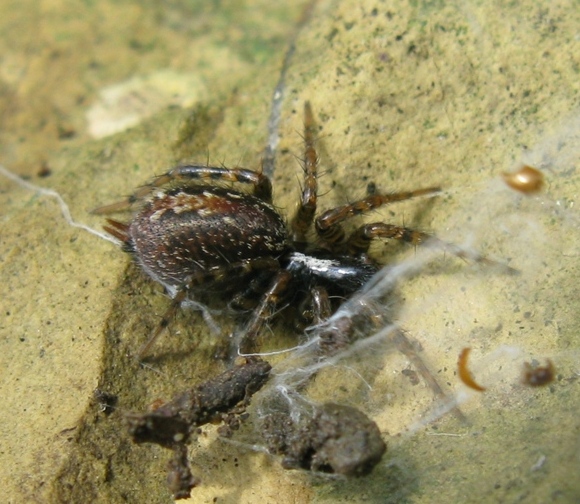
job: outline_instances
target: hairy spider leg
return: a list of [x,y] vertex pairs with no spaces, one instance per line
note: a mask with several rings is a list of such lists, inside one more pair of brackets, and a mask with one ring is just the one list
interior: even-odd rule
[[242,168],[235,168],[215,167],[200,165],[179,165],[154,179],[123,200],[94,209],[91,213],[98,214],[104,214],[117,212],[129,209],[136,203],[144,199],[157,188],[174,181],[193,180],[206,180],[236,182],[254,185],[254,195],[268,203],[272,203],[272,188],[270,179],[261,173],[253,170]]
[[224,266],[220,266],[207,269],[189,277],[177,290],[173,298],[169,307],[164,314],[157,327],[146,342],[139,349],[137,355],[140,360],[144,357],[158,338],[167,327],[175,315],[181,304],[186,298],[188,294],[195,286],[204,285],[211,281],[223,282],[229,277],[233,275],[245,275],[251,272],[267,270],[274,271],[278,270],[280,266],[277,260],[271,257],[264,257],[260,258],[248,259]]
[[355,256],[361,256],[367,253],[372,240],[379,238],[386,239],[392,238],[415,245],[422,243],[431,237],[429,234],[404,227],[380,222],[363,225],[356,229],[346,240],[346,248],[349,254]]
[[268,289],[263,295],[260,303],[243,329],[238,346],[240,354],[246,354],[257,353],[259,346],[257,343],[259,333],[264,324],[272,317],[277,306],[283,295],[286,291],[292,279],[292,274],[286,270],[280,270],[275,276]]
[[310,103],[306,101],[304,107],[304,143],[305,145],[303,166],[304,174],[304,183],[300,202],[295,214],[290,223],[291,231],[291,239],[294,243],[296,248],[300,250],[304,249],[307,243],[307,234],[312,224],[317,207],[317,193],[318,189],[317,174],[318,157],[314,146],[315,140],[315,128],[312,110]]
[[427,242],[431,245],[462,259],[490,266],[499,267],[509,274],[517,274],[518,270],[488,258],[474,251],[464,249],[455,244],[444,241],[432,235],[406,227],[380,222],[366,224],[359,227],[345,239],[345,233],[341,223],[355,216],[387,204],[412,198],[418,196],[433,194],[439,192],[440,188],[435,187],[406,192],[396,193],[385,195],[372,195],[351,204],[345,205],[328,210],[316,219],[315,224],[318,235],[326,242],[332,245],[345,244],[346,253],[353,256],[364,256],[368,251],[371,241],[378,238],[383,239],[396,239],[416,246]]
[[429,234],[401,226],[394,225],[381,222],[364,224],[354,231],[348,238],[346,242],[346,247],[349,254],[353,255],[363,256],[368,251],[371,241],[378,238],[383,239],[388,239],[393,238],[416,246],[428,242],[430,246],[438,248],[459,258],[482,264],[489,266],[498,266],[510,274],[514,274],[519,271],[506,265],[488,258],[475,251],[466,250],[454,244],[441,240],[434,236]]
[[337,245],[343,243],[345,238],[345,233],[341,223],[353,217],[391,203],[407,200],[415,197],[434,194],[442,190],[438,187],[432,187],[411,191],[386,194],[375,194],[349,204],[343,205],[327,211],[315,219],[315,228],[318,235],[322,240],[330,245]]

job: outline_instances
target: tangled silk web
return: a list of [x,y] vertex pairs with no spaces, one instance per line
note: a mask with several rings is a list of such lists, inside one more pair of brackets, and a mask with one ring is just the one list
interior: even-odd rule
[[[408,250],[404,259],[384,267],[361,292],[344,304],[327,322],[310,328],[296,347],[261,354],[275,365],[269,384],[253,398],[254,410],[262,421],[274,411],[285,411],[294,421],[311,414],[316,404],[330,401],[355,406],[375,421],[397,454],[394,458],[388,451],[382,462],[383,468],[395,465],[406,471],[411,463],[400,454],[403,441],[431,429],[433,423],[448,417],[450,412],[460,407],[469,420],[446,434],[460,437],[480,430],[501,411],[514,417],[505,435],[527,440],[534,423],[519,421],[522,411],[535,407],[536,416],[554,416],[562,426],[571,421],[565,401],[534,406],[534,394],[547,393],[526,388],[521,379],[524,362],[541,363],[551,358],[559,377],[554,387],[573,382],[580,372],[578,339],[576,335],[579,261],[578,245],[580,216],[573,202],[580,188],[578,161],[580,154],[580,118],[575,118],[526,154],[512,169],[527,163],[543,172],[547,185],[540,194],[528,195],[512,190],[497,176],[474,188],[451,188],[457,208],[436,232],[438,237],[470,250],[477,250],[520,271],[519,276],[504,275],[498,268],[472,264],[450,257],[435,246]],[[496,456],[497,471],[514,464],[525,468],[523,477],[540,468],[546,459],[558,461],[540,435],[527,449],[504,460]],[[345,320],[355,320],[356,341],[325,359],[318,359],[317,343],[323,332]],[[405,354],[400,353],[395,336],[401,329],[448,394],[445,398],[434,396]],[[470,370],[487,391],[483,394],[469,390],[459,381],[456,371],[457,356],[464,347],[473,347]],[[67,222],[110,240],[107,236],[74,221],[60,196],[52,190],[38,188],[13,176],[7,169],[0,167],[1,173],[28,188],[58,199]],[[415,459],[414,466],[425,484],[441,465],[463,470],[457,459],[443,459],[437,464],[423,465]],[[236,441],[256,449],[264,449],[259,420],[252,434],[247,432]],[[370,323],[369,303],[383,324]],[[379,481],[386,476],[380,468],[369,477]],[[480,405],[484,405],[488,415],[481,418]],[[494,447],[495,440],[485,439],[487,446]],[[505,442],[500,434],[498,444]]]

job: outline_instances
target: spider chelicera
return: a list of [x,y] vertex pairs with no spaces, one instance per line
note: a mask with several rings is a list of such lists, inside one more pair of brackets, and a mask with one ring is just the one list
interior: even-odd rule
[[[158,328],[139,351],[139,356],[146,354],[178,308],[187,299],[212,292],[227,300],[229,307],[244,316],[245,327],[238,343],[240,353],[254,353],[258,347],[257,339],[261,329],[281,307],[295,306],[304,326],[326,320],[337,308],[341,301],[352,296],[381,268],[367,253],[372,240],[393,238],[415,245],[433,237],[428,234],[397,225],[378,222],[362,225],[347,236],[341,224],[352,217],[391,203],[440,192],[440,188],[434,187],[388,194],[373,194],[352,203],[334,208],[317,215],[317,158],[313,116],[310,104],[304,106],[305,124],[304,182],[298,207],[289,224],[272,204],[272,186],[268,177],[255,170],[197,165],[180,165],[159,176],[122,201],[98,208],[93,212],[102,214],[125,210],[144,201],[129,223],[109,219],[105,230],[123,242],[124,249],[132,255],[147,274],[166,288],[173,300]],[[219,181],[252,185],[253,193],[249,193],[214,184]],[[438,245],[463,258],[466,253],[452,245],[437,240]],[[307,239],[313,226],[317,238],[313,243]],[[489,262],[485,257],[471,255],[472,261]]]

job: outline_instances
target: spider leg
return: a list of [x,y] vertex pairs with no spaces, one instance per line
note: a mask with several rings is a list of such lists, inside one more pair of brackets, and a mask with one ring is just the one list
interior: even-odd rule
[[310,103],[306,101],[304,107],[304,141],[305,145],[304,158],[304,183],[300,202],[295,214],[290,223],[291,231],[291,239],[299,248],[303,248],[307,240],[306,235],[313,221],[317,206],[317,192],[318,188],[317,177],[317,171],[318,157],[314,146],[315,138],[315,131],[313,115]]
[[330,317],[332,313],[332,310],[328,293],[325,287],[319,286],[311,288],[311,301],[313,313],[313,323],[318,324],[322,323]]
[[190,276],[186,281],[178,287],[170,305],[161,319],[160,322],[149,338],[139,349],[137,355],[141,360],[149,351],[158,338],[168,326],[175,315],[181,304],[186,299],[189,292],[196,286],[205,285],[213,281],[221,282],[226,281],[228,277],[235,276],[243,276],[253,271],[268,270],[277,271],[280,266],[276,259],[269,257],[249,259],[230,264],[226,267],[222,266],[202,270],[198,274]]
[[148,339],[139,349],[137,353],[138,360],[142,360],[145,355],[147,354],[158,338],[169,325],[170,321],[174,318],[178,309],[187,296],[189,287],[186,283],[178,289],[176,294],[173,298],[168,308],[162,317],[159,323]]
[[356,229],[346,240],[346,248],[349,254],[355,256],[361,256],[367,253],[370,245],[371,241],[378,238],[387,239],[391,238],[415,245],[422,243],[431,237],[429,235],[409,228],[378,222],[363,225]]
[[315,220],[315,228],[318,235],[322,240],[331,245],[342,243],[345,237],[345,233],[341,223],[355,216],[368,212],[381,206],[396,202],[407,200],[419,196],[435,194],[441,190],[438,186],[413,191],[394,193],[382,195],[378,194],[371,195],[358,201],[331,209],[325,212]]
[[[321,286],[316,286],[311,289],[309,297],[305,300],[311,308],[301,313],[302,319],[296,323],[296,330],[303,331],[306,327],[322,323],[331,316],[332,311],[327,289]],[[276,278],[273,282],[270,275],[255,278],[244,292],[237,294],[229,304],[230,307],[238,310],[242,309],[244,310],[255,309],[260,302],[263,304],[268,293],[264,294],[267,288],[264,284],[266,279],[270,279],[270,293],[272,293],[271,286],[276,283]],[[279,301],[279,297],[287,290],[287,281],[284,277],[282,280],[283,284],[274,288],[275,293],[278,297],[278,299],[271,298],[267,301],[273,304],[258,316],[255,312],[252,316],[252,320],[244,330],[246,335],[250,329],[255,335],[251,337],[257,337],[261,327],[261,324],[269,318]],[[262,296],[260,300],[257,296]],[[260,307],[257,311],[264,308]],[[258,320],[255,320],[257,315]]]
[[215,167],[200,165],[178,165],[145,185],[123,200],[94,209],[91,213],[98,214],[105,214],[117,212],[129,209],[136,203],[145,198],[156,189],[173,181],[198,180],[227,181],[254,185],[254,195],[268,203],[272,203],[272,188],[270,179],[261,173],[253,170],[242,168],[235,168]]
[[300,303],[291,303],[289,307],[293,309],[293,325],[294,329],[297,334],[303,334],[307,331],[325,322],[332,314],[332,307],[327,289],[322,286],[313,286],[308,294],[304,296]]
[[263,295],[260,303],[254,311],[250,319],[244,328],[238,347],[241,354],[248,354],[255,353],[259,347],[257,339],[260,331],[263,326],[274,314],[275,309],[284,294],[288,288],[292,278],[292,274],[286,270],[280,270],[275,276],[268,289]]
[[490,266],[499,266],[510,274],[517,273],[517,270],[488,258],[474,251],[466,250],[452,243],[446,242],[426,233],[400,226],[380,222],[363,225],[354,231],[348,238],[346,242],[346,247],[349,254],[354,255],[362,256],[366,254],[373,239],[396,239],[416,246],[427,242],[430,246],[435,247],[452,254],[459,258]]

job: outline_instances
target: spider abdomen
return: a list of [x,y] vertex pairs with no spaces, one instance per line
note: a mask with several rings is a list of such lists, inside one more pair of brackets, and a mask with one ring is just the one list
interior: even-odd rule
[[273,206],[252,195],[220,187],[194,186],[161,191],[145,204],[130,223],[128,234],[129,239],[128,246],[151,277],[167,285],[180,286],[190,277],[221,267],[225,268],[241,261],[263,257],[277,257],[288,248],[286,223]]

